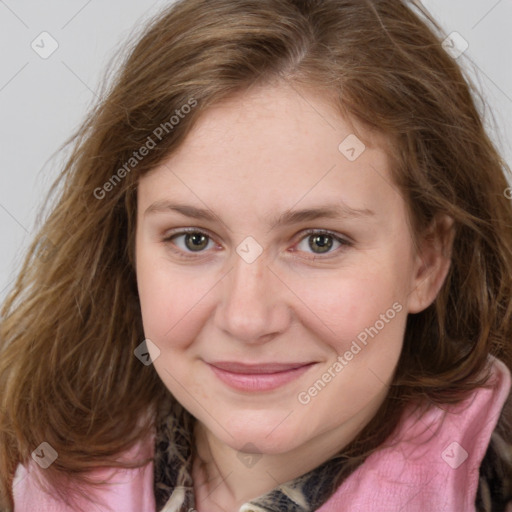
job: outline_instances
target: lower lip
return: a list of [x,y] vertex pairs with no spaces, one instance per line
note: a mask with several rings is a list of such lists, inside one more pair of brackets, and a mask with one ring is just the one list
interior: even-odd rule
[[281,372],[262,374],[250,374],[234,373],[209,365],[212,370],[220,380],[232,388],[243,391],[267,391],[276,389],[298,378],[311,368],[314,365],[312,364]]

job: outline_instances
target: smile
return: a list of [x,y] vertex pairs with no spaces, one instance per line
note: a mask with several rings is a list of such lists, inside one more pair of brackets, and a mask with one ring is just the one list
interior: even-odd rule
[[215,375],[225,384],[234,389],[242,391],[253,391],[253,392],[274,390],[298,378],[311,368],[316,363],[312,362],[306,363],[268,363],[253,365],[231,362],[216,362],[214,363],[207,363]]

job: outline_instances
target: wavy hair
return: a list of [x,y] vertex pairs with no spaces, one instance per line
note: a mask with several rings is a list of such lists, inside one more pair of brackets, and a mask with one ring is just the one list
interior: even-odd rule
[[[387,136],[394,181],[404,197],[414,234],[419,235],[437,215],[449,215],[455,222],[451,269],[434,303],[423,312],[408,317],[403,350],[388,397],[376,416],[344,451],[349,465],[362,460],[389,435],[406,403],[421,396],[437,403],[458,402],[471,390],[486,383],[485,368],[490,353],[512,368],[512,207],[505,194],[509,169],[484,130],[482,108],[486,102],[456,61],[442,48],[443,31],[417,1],[393,0],[181,0],[155,16],[132,47],[80,129],[68,142],[72,151],[50,194],[51,209],[33,242],[3,307],[0,328],[0,508],[13,510],[12,485],[16,465],[29,461],[31,452],[44,440],[60,454],[44,475],[53,486],[64,474],[73,478],[76,486],[87,483],[86,471],[101,466],[128,466],[115,458],[154,428],[155,416],[170,395],[152,367],[143,366],[133,353],[144,338],[133,260],[137,181],[176,150],[207,107],[252,87],[282,81],[327,95],[339,114]],[[163,126],[162,138],[138,163],[129,159]],[[194,102],[195,106],[175,124],[169,120]]]

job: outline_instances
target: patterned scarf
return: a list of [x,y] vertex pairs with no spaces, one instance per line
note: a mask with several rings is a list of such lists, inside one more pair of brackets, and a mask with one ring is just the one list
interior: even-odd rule
[[[168,402],[164,404],[157,427],[155,442],[154,477],[154,488],[157,512],[186,512],[195,511],[195,501],[192,477],[192,466],[195,453],[193,447],[193,436],[195,420],[183,407],[170,397]],[[265,494],[243,505],[238,512],[313,512],[322,506],[334,493],[341,483],[339,476],[347,460],[340,456],[335,456],[306,474],[279,486]],[[510,436],[510,417],[512,410],[512,395],[510,396],[492,436],[485,456],[480,467],[479,483],[475,507],[478,512],[506,512],[507,503],[512,508],[512,445],[506,441]],[[355,470],[357,465],[350,469]]]

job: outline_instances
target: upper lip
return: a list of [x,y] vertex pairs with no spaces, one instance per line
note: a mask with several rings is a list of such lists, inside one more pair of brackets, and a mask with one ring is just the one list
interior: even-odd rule
[[277,363],[271,362],[267,363],[251,364],[226,361],[220,361],[218,362],[210,362],[209,364],[222,370],[234,373],[249,374],[267,374],[287,371],[309,365],[314,364],[313,362],[303,362]]

